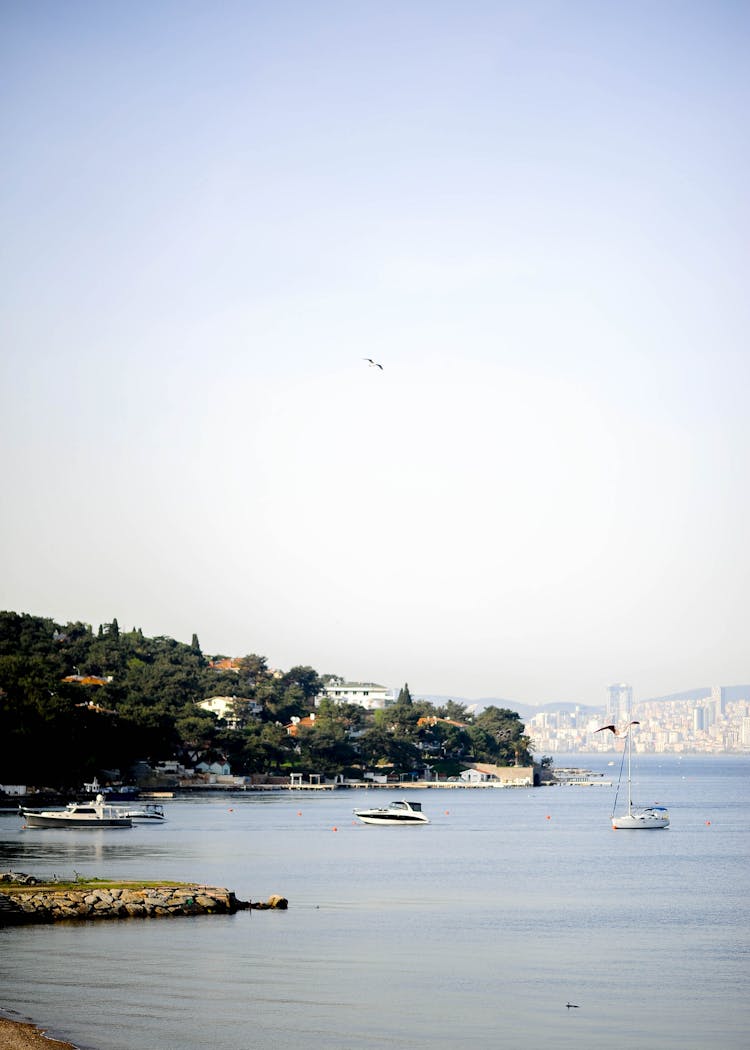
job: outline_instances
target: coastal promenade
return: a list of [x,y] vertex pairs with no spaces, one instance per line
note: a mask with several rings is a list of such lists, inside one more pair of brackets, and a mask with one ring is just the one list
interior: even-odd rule
[[[345,790],[430,790],[439,789],[474,790],[478,789],[487,790],[533,786],[536,770],[532,767],[502,767],[491,766],[484,775],[475,779],[462,779],[414,780],[410,779],[366,780],[337,779],[328,781],[318,774],[307,775],[295,774],[290,777],[283,777],[246,782],[240,778],[228,777],[213,781],[181,780],[171,787],[171,797],[209,792],[277,792],[290,791],[323,792]],[[167,795],[163,792],[142,792],[143,797],[163,798]]]

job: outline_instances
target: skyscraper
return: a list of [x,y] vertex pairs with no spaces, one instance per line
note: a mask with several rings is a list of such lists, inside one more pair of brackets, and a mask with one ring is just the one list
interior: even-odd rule
[[615,725],[620,726],[630,720],[632,708],[632,687],[624,682],[608,687],[607,719]]
[[726,691],[724,687],[718,686],[713,686],[711,692],[711,700],[715,707],[715,713],[717,717],[722,718],[726,715]]

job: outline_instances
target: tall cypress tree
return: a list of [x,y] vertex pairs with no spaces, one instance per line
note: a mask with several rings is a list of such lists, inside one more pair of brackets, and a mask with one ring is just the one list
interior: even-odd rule
[[397,704],[402,704],[409,705],[414,702],[409,690],[408,683],[405,683],[398,695]]

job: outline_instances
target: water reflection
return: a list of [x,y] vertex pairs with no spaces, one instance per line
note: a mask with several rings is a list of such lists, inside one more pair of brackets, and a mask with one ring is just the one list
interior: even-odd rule
[[82,873],[87,866],[96,866],[98,873],[107,869],[118,869],[132,864],[134,860],[156,862],[168,857],[173,858],[182,851],[173,843],[168,843],[162,838],[154,838],[155,828],[147,827],[142,835],[134,829],[124,834],[118,828],[113,838],[106,830],[46,829],[14,829],[8,820],[0,821],[0,870],[16,869],[26,871],[32,869],[33,873],[42,877],[55,874],[61,877],[77,870]]

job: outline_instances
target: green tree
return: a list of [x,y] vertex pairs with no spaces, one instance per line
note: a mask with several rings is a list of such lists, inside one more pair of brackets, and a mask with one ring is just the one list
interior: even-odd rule
[[264,676],[268,673],[267,657],[252,653],[241,658],[240,663],[240,674],[247,677],[253,682]]
[[347,732],[358,730],[364,727],[368,720],[368,712],[361,705],[348,702],[337,702],[324,697],[317,706],[316,723],[322,723],[327,719],[334,721],[344,727]]
[[423,709],[415,704],[406,683],[399,693],[396,703],[385,710],[385,718],[394,733],[399,736],[411,739],[415,737],[417,730],[417,724]]
[[468,724],[473,720],[465,704],[453,700],[449,700],[442,705],[437,707],[436,711],[439,716],[453,720],[463,722]]
[[180,749],[186,757],[194,762],[198,760],[200,756],[213,749],[217,734],[217,719],[211,712],[207,712],[198,707],[190,708],[186,706],[175,718],[175,728],[179,742]]
[[405,736],[398,734],[382,725],[376,723],[362,734],[357,743],[357,748],[365,765],[373,768],[384,763],[391,764],[396,772],[410,772],[419,768],[422,763],[422,754],[414,742]]
[[54,655],[58,647],[56,637],[57,625],[49,619],[4,610],[0,615],[0,656],[8,656],[23,655],[27,657],[48,657]]
[[320,677],[311,666],[295,666],[283,675],[282,682],[284,688],[297,687],[306,703],[312,705],[322,689],[322,682]]
[[399,692],[396,703],[398,705],[410,705],[414,702],[407,683],[406,682]]
[[333,776],[340,772],[342,768],[351,766],[356,761],[356,754],[348,738],[345,727],[339,722],[333,719],[324,719],[319,723],[318,718],[312,727],[303,727],[298,731],[297,742],[302,764],[308,771]]
[[254,692],[255,700],[264,707],[264,720],[279,722],[283,725],[288,724],[293,717],[303,717],[309,713],[313,705],[311,700],[307,697],[304,686],[290,673],[280,678],[266,677],[257,684]]
[[475,719],[476,727],[485,731],[493,742],[495,764],[509,765],[513,763],[523,765],[531,763],[530,742],[524,735],[524,727],[519,718],[518,714],[509,710],[490,706],[481,712]]
[[236,694],[238,690],[252,694],[252,687],[242,683],[238,675],[230,671],[216,671],[210,668],[203,668],[198,675],[203,699],[219,696],[231,696]]
[[294,745],[293,740],[282,726],[274,724],[257,722],[251,725],[236,735],[241,738],[239,750],[232,766],[233,770],[243,775],[251,775],[255,773],[267,773],[279,770],[290,758]]

